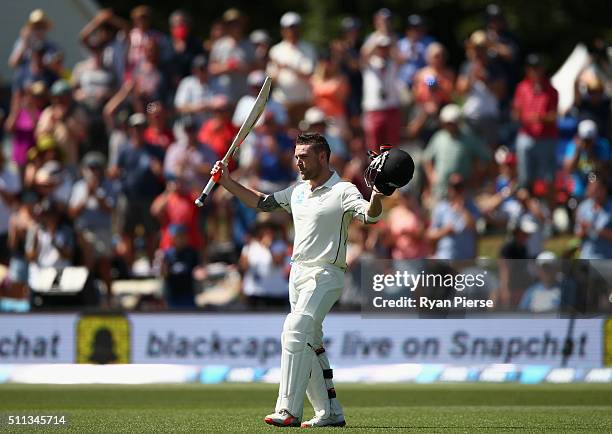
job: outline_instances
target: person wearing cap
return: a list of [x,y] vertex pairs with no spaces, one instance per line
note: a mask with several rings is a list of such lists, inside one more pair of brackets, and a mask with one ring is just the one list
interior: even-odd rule
[[[375,223],[382,217],[382,193],[374,189],[369,202],[365,200],[354,184],[342,181],[337,173],[329,167],[330,148],[324,137],[319,134],[306,133],[297,136],[294,155],[302,180],[283,190],[268,195],[247,187],[233,179],[226,165],[221,160],[216,163],[210,175],[220,174],[218,183],[250,208],[265,212],[284,211],[291,213],[294,221],[295,235],[289,288],[291,311],[284,323],[281,342],[281,368],[279,392],[275,410],[263,420],[268,424],[279,426],[298,426],[307,427],[342,426],[346,424],[342,408],[336,397],[329,361],[323,347],[323,320],[342,293],[346,263],[346,242],[350,222],[354,217],[363,223]],[[309,421],[301,422],[306,394],[317,415]]]
[[168,124],[168,120],[169,114],[167,109],[161,101],[155,101],[148,104],[146,108],[147,126],[144,133],[145,141],[150,144],[161,148],[165,152],[170,145],[175,141],[175,138],[172,130]]
[[[241,97],[236,106],[232,119],[233,124],[237,129],[243,124],[251,110],[258,94],[264,84],[266,76],[265,71],[261,70],[253,70],[247,77],[247,83],[249,87],[249,93]],[[273,114],[275,123],[280,126],[285,127],[289,122],[287,111],[283,105],[270,98],[266,104],[265,110]]]
[[448,178],[448,189],[447,198],[437,203],[432,211],[431,224],[426,233],[426,237],[435,246],[434,259],[461,260],[475,259],[476,254],[477,239],[476,222],[480,216],[480,212],[472,200],[467,197],[464,177],[458,173],[453,173]]
[[109,174],[114,178],[118,178],[123,198],[120,208],[123,225],[121,232],[124,246],[126,262],[130,268],[134,261],[134,243],[136,227],[140,226],[144,227],[146,248],[149,260],[153,261],[155,249],[157,243],[158,227],[157,223],[150,213],[150,206],[154,199],[163,189],[163,151],[158,147],[146,143],[144,136],[144,131],[146,127],[146,116],[141,113],[135,113],[128,119],[128,130],[129,146],[120,151],[116,166],[110,167]]
[[489,49],[494,56],[500,60],[508,81],[508,95],[512,95],[519,80],[520,62],[520,46],[517,38],[512,31],[508,30],[508,24],[503,10],[498,4],[488,4],[485,10],[485,19],[487,38],[489,42]]
[[152,9],[146,5],[139,5],[132,9],[130,15],[133,27],[128,33],[127,38],[127,61],[125,73],[129,76],[135,68],[145,61],[146,56],[146,52],[152,44],[159,48],[159,57],[162,61],[166,61],[170,55],[170,46],[167,36],[151,27],[152,13]]
[[426,26],[423,17],[417,14],[413,14],[407,17],[405,32],[405,36],[399,40],[397,44],[398,60],[401,63],[399,75],[401,80],[408,88],[412,88],[413,84],[413,78],[418,70],[425,67],[427,63],[425,55],[428,47],[435,39],[427,34]]
[[47,49],[42,42],[38,41],[31,45],[28,61],[19,66],[13,75],[11,84],[12,92],[16,97],[20,97],[26,90],[30,86],[35,82],[42,81],[48,89],[59,78],[57,74],[49,68],[44,61],[44,57]]
[[267,64],[269,60],[269,52],[272,40],[268,32],[263,29],[257,29],[249,34],[249,41],[253,44],[254,50],[253,70],[265,70]]
[[194,309],[197,307],[195,301],[195,291],[194,276],[200,267],[201,260],[197,250],[189,245],[189,234],[187,226],[183,224],[173,224],[168,229],[171,239],[171,244],[163,253],[161,268],[161,275],[164,280],[164,295],[168,309]]
[[44,109],[40,117],[35,133],[37,138],[47,135],[52,135],[65,156],[67,164],[76,167],[78,163],[82,145],[88,137],[89,119],[84,109],[75,104],[72,94],[72,88],[69,83],[63,80],[58,80],[52,85],[50,90],[51,98],[51,105]]
[[378,33],[371,43],[375,45],[372,50],[368,50],[370,54],[362,63],[363,91],[362,109],[363,113],[363,127],[368,147],[376,152],[378,147],[381,143],[387,143],[394,146],[400,144],[400,134],[402,122],[400,108],[400,102],[401,84],[399,78],[399,66],[392,54],[393,41],[389,36]]
[[103,154],[94,151],[86,154],[83,158],[81,166],[83,177],[74,184],[70,197],[68,213],[73,220],[78,244],[81,250],[84,265],[90,270],[98,273],[110,292],[112,280],[111,275],[111,258],[113,253],[112,214],[117,202],[117,192],[112,182],[105,177],[106,167],[106,160]]
[[203,54],[203,50],[202,45],[193,33],[192,24],[192,16],[185,11],[180,9],[173,12],[169,17],[170,37],[170,57],[168,63],[172,69],[171,80],[173,87],[177,87],[181,79],[182,79],[190,74],[193,60],[197,55]]
[[218,39],[213,45],[210,53],[209,72],[211,79],[211,84],[215,92],[224,94],[228,97],[230,104],[234,105],[243,94],[247,93],[247,74],[251,71],[254,58],[254,46],[244,35],[245,17],[237,8],[227,9],[223,15],[226,31],[226,35]]
[[516,144],[519,182],[524,185],[529,185],[537,180],[542,180],[546,185],[551,195],[553,191],[552,185],[557,167],[556,162],[556,151],[558,140],[557,117],[558,93],[546,76],[545,68],[539,55],[535,54],[529,54],[526,60],[526,76],[517,86],[512,105],[514,118],[519,122],[520,129],[516,139]]
[[205,55],[201,54],[194,57],[191,67],[192,74],[182,79],[177,89],[174,100],[174,107],[180,114],[193,116],[199,127],[209,116],[211,108],[210,105],[213,94],[208,82],[208,64]]
[[590,174],[587,189],[587,198],[580,203],[576,211],[574,233],[581,240],[580,255],[580,259],[612,259],[612,200],[607,189],[606,180],[597,174]]
[[46,95],[47,89],[43,81],[37,81],[25,89],[25,92],[21,95],[13,94],[11,100],[11,109],[9,115],[5,121],[4,128],[7,132],[11,133],[12,141],[12,159],[17,165],[22,174],[28,161],[28,151],[36,145],[36,140],[34,132],[39,118],[48,101]]
[[301,16],[294,12],[287,12],[282,15],[280,22],[282,41],[272,47],[269,54],[269,61],[266,72],[274,82],[274,88],[272,92],[272,98],[284,106],[288,112],[290,126],[295,128],[312,102],[312,94],[310,79],[313,72],[316,60],[316,53],[312,45],[300,39]]
[[8,63],[11,68],[16,69],[27,64],[30,60],[35,47],[42,47],[43,52],[52,52],[58,49],[56,44],[48,39],[47,34],[52,26],[52,22],[42,9],[35,9],[30,13],[27,21],[22,28],[19,37],[16,41],[11,52]]
[[562,295],[562,283],[560,279],[560,269],[562,265],[561,261],[557,260],[556,255],[549,251],[543,251],[535,258],[536,272],[536,282],[526,289],[519,303],[519,309],[525,311],[537,313],[548,312],[558,312],[561,307]]
[[476,30],[470,36],[465,44],[466,60],[460,68],[456,86],[457,93],[466,99],[463,106],[464,119],[466,123],[475,133],[483,138],[490,147],[494,148],[499,145],[499,134],[500,108],[507,95],[508,89],[507,78],[499,59],[489,51],[490,43],[484,30]]
[[230,146],[238,130],[232,123],[231,119],[230,102],[227,96],[220,94],[215,96],[211,100],[210,107],[212,111],[212,115],[210,119],[206,120],[202,125],[198,133],[198,140],[202,143],[207,144],[218,156],[218,158],[223,158]]
[[13,212],[17,197],[21,190],[21,181],[19,173],[13,165],[7,164],[4,152],[0,151],[0,264],[8,265],[9,257],[8,237],[9,227],[9,221]]
[[599,135],[597,124],[592,119],[584,119],[578,125],[578,129],[576,137],[568,144],[566,149],[563,163],[565,171],[570,177],[572,181],[571,194],[577,198],[582,198],[585,194],[589,174],[596,172],[611,175],[609,165],[612,158],[612,150],[609,142],[606,138]]
[[330,165],[336,169],[339,173],[343,173],[345,165],[351,160],[346,144],[340,135],[328,128],[328,118],[322,110],[317,107],[311,107],[306,112],[303,121],[299,124],[301,131],[320,134],[325,138],[329,145],[332,152],[330,159]]
[[598,69],[592,65],[584,69],[576,80],[576,88],[574,106],[570,111],[580,120],[590,119],[595,122],[598,128],[600,136],[612,141],[612,106],[610,96],[605,88],[606,78],[601,76]]
[[180,122],[184,134],[179,137],[167,150],[164,160],[164,173],[166,177],[177,177],[181,175],[189,185],[189,188],[193,191],[200,190],[207,181],[213,165],[218,158],[216,153],[205,144],[199,142],[197,135],[199,126],[196,119],[192,116],[187,115],[182,118]]
[[367,36],[360,50],[361,58],[367,60],[377,48],[380,37],[383,36],[387,37],[391,39],[391,45],[394,47],[398,39],[393,30],[392,18],[393,16],[392,12],[387,8],[380,8],[373,16],[373,21],[374,31]]
[[432,136],[423,154],[423,165],[428,182],[436,199],[442,198],[446,193],[450,175],[457,172],[462,176],[465,183],[469,186],[471,182],[477,179],[481,164],[490,160],[489,152],[482,142],[468,130],[461,126],[461,109],[456,104],[449,104],[442,108],[439,118],[443,127]]

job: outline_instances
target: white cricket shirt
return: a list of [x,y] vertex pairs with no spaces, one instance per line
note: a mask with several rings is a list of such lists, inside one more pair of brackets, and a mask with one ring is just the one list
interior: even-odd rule
[[308,181],[301,181],[281,191],[274,193],[275,200],[287,211],[292,214],[295,234],[292,261],[304,265],[316,265],[331,264],[342,269],[346,269],[346,246],[348,235],[348,227],[351,220],[356,217],[362,222],[372,223],[381,219],[382,213],[374,218],[367,216],[369,202],[365,200],[355,185],[340,178],[334,171],[329,180],[312,191]]

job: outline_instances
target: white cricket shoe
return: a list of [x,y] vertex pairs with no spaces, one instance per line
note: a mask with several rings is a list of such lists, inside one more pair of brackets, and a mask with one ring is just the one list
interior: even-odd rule
[[301,423],[299,418],[292,416],[288,411],[284,409],[269,415],[265,417],[264,421],[268,424],[273,425],[279,427],[299,427]]
[[302,423],[301,426],[303,428],[326,427],[344,427],[346,424],[344,417],[344,415],[332,415],[326,418],[321,418],[315,417],[309,420]]

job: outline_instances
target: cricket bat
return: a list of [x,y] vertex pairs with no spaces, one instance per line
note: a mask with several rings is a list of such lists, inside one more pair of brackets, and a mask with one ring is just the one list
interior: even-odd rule
[[[253,107],[245,120],[241,126],[230,147],[222,160],[223,164],[227,164],[234,153],[240,146],[252,129],[263,112],[266,104],[269,98],[272,81],[270,77],[266,77],[263,85],[254,103]],[[195,201],[195,206],[202,207],[207,197],[220,177],[220,173],[217,173],[211,177],[199,196]]]

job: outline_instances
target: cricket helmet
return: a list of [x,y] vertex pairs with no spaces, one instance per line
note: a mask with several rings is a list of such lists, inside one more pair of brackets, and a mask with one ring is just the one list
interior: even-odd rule
[[406,185],[413,178],[415,167],[414,161],[408,153],[396,148],[392,148],[378,154],[371,153],[372,160],[365,172],[364,176],[366,184],[371,188],[376,187],[377,190],[389,197],[394,192],[396,188],[400,188]]

